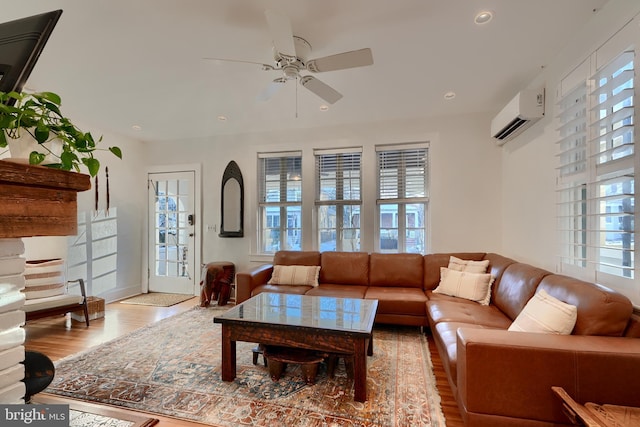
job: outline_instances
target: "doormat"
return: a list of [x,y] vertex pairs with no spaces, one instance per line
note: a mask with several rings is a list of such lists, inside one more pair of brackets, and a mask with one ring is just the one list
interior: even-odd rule
[[161,293],[157,292],[149,292],[151,293],[142,294],[119,302],[126,304],[145,305],[151,306],[168,307],[196,297],[194,295],[182,294]]

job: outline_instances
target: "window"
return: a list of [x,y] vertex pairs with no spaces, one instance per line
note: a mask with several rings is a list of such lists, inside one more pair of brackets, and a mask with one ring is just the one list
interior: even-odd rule
[[360,251],[360,219],[361,197],[361,149],[343,149],[339,150],[315,150],[316,178],[316,212],[319,248],[320,251]]
[[259,173],[258,171],[259,183],[258,201],[259,209],[259,228],[260,232],[259,243],[260,251],[264,253],[273,253],[279,250],[301,250],[302,234],[302,189],[301,152],[292,152],[290,153],[259,153],[258,157]]
[[378,191],[377,208],[379,221],[378,240],[378,247],[380,252],[399,252],[426,253],[426,220],[428,209],[428,143],[397,146],[376,147],[377,158]]
[[636,162],[634,132],[634,52],[628,50],[594,73],[591,78],[561,97],[559,103],[560,128],[558,182],[558,217],[561,239],[561,265],[584,270],[585,276],[592,280],[618,288],[622,280],[635,278],[635,167]]

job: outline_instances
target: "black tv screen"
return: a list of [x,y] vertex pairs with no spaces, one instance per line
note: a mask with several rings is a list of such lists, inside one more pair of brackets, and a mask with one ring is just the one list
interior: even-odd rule
[[53,11],[4,23],[0,24],[0,91],[5,92],[15,91],[21,92],[49,37],[60,17],[62,10]]

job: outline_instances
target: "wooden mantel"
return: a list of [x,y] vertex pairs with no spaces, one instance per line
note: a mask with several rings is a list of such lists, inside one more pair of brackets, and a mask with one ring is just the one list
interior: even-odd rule
[[90,176],[83,174],[53,169],[41,166],[33,166],[0,159],[0,238],[15,238],[35,236],[58,236],[75,235],[77,231],[77,193],[91,188]]

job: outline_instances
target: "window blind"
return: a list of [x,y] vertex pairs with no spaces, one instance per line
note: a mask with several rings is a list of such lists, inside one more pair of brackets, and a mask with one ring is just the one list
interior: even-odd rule
[[428,170],[428,147],[417,147],[415,148],[396,149],[392,148],[381,149],[377,151],[378,190],[378,201],[395,199],[400,201],[410,199],[424,199],[428,198],[427,184]]
[[349,151],[341,150],[338,152],[326,150],[315,150],[316,174],[316,202],[329,201],[339,201],[344,200],[357,201],[361,201],[361,149],[354,151]]
[[287,202],[300,203],[302,199],[301,188],[302,190],[301,152],[293,152],[291,153],[281,153],[277,156],[266,154],[259,154],[258,158],[259,176],[259,203],[279,203]]

